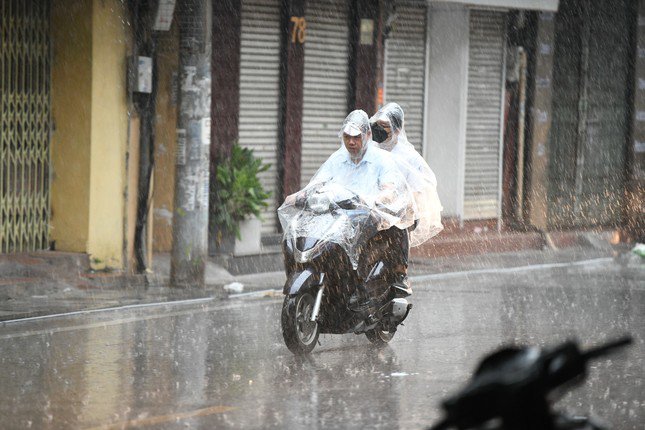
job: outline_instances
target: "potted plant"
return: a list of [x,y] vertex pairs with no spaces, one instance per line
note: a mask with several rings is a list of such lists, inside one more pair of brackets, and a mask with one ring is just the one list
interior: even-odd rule
[[261,159],[255,157],[252,150],[241,146],[237,142],[233,145],[230,158],[224,160],[217,166],[215,175],[212,200],[213,204],[211,221],[216,237],[216,246],[221,253],[232,253],[236,255],[257,253],[260,249],[260,243],[261,211],[268,206],[267,200],[270,196],[270,192],[265,191],[260,182],[258,175],[270,168],[270,164],[264,164]]

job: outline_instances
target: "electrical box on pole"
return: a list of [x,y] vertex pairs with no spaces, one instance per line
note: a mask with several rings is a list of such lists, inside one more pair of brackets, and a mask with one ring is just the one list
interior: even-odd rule
[[174,212],[173,221],[173,242],[171,260],[171,285],[178,287],[203,286],[208,247],[209,164],[210,156],[211,94],[211,0],[180,0],[178,4],[178,20],[180,36],[179,69],[179,107],[178,114]]

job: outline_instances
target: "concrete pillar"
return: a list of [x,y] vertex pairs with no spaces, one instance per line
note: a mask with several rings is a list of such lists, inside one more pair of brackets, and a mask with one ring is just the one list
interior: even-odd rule
[[362,109],[370,115],[378,109],[378,96],[379,72],[382,72],[383,52],[382,34],[380,30],[381,18],[379,0],[359,0],[351,4],[352,14],[350,22],[350,109]]
[[469,34],[469,19],[468,10],[462,5],[443,3],[434,3],[429,6],[428,36],[430,40],[428,47],[427,97],[425,144],[424,153],[429,154],[428,162],[438,178],[451,178],[442,180],[438,189],[439,196],[444,209],[441,216],[448,217],[456,217],[463,213],[464,174],[468,76]]
[[212,50],[213,54],[212,69],[212,120],[217,126],[212,128],[211,171],[218,158],[230,156],[233,143],[238,139],[239,129],[240,83],[241,16],[241,0],[218,0],[213,3],[213,35]]
[[[210,159],[210,202],[209,219],[213,216],[216,202],[216,175],[218,163],[230,158],[233,145],[239,138],[240,86],[241,28],[241,19],[242,9],[241,0],[218,0],[213,3],[212,81],[212,99],[211,103],[212,111],[211,116],[213,125],[211,132],[212,136]],[[226,252],[232,241],[232,236],[222,235],[220,228],[214,221],[209,221],[209,253]]]
[[536,62],[532,85],[534,89],[532,106],[530,114],[530,139],[528,143],[528,158],[526,199],[527,199],[526,215],[525,219],[532,225],[541,229],[547,229],[548,202],[549,164],[548,142],[552,119],[551,103],[552,99],[552,85],[553,59],[555,35],[555,14],[550,12],[541,12],[538,17],[537,24],[536,48],[535,52]]
[[124,4],[116,0],[62,0],[52,3],[52,34],[53,52],[52,75],[52,115],[55,126],[52,133],[51,164],[53,170],[51,192],[52,218],[52,239],[55,243],[56,250],[88,253],[93,269],[123,268],[126,230],[124,220],[127,216],[124,196],[127,190],[128,112],[126,81],[126,59],[131,41],[131,30],[127,24],[127,12]]
[[304,74],[304,52],[306,40],[305,0],[284,0],[282,26],[283,31],[282,38],[281,85],[283,105],[281,114],[282,120],[280,134],[282,164],[279,168],[279,174],[281,178],[282,196],[277,196],[281,202],[286,196],[299,190],[301,173],[303,96]]

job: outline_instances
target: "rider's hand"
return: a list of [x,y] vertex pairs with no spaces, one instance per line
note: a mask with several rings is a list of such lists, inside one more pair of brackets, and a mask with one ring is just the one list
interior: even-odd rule
[[288,195],[285,199],[284,204],[288,205],[292,205],[295,203],[296,199],[296,194],[290,194],[292,195]]
[[289,205],[294,205],[297,207],[303,207],[306,200],[306,194],[304,191],[300,191],[286,197],[285,200],[284,204]]

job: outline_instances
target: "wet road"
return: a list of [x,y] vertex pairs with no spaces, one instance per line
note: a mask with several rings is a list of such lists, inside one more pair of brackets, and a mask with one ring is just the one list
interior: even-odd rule
[[36,428],[57,429],[80,428],[290,428],[422,428],[439,418],[438,401],[463,383],[481,355],[508,341],[547,345],[575,336],[589,346],[617,333],[632,332],[636,341],[629,351],[592,365],[588,380],[574,392],[566,395],[558,405],[572,412],[601,415],[617,429],[643,429],[645,424],[645,266],[641,263],[624,266],[608,258],[579,263],[504,270],[486,270],[421,277],[416,279],[413,311],[388,348],[373,350],[364,336],[321,336],[321,343],[308,359],[297,359],[284,347],[279,328],[280,297],[247,297],[222,301],[204,299],[160,306],[146,306],[37,319],[0,325],[0,428]]

